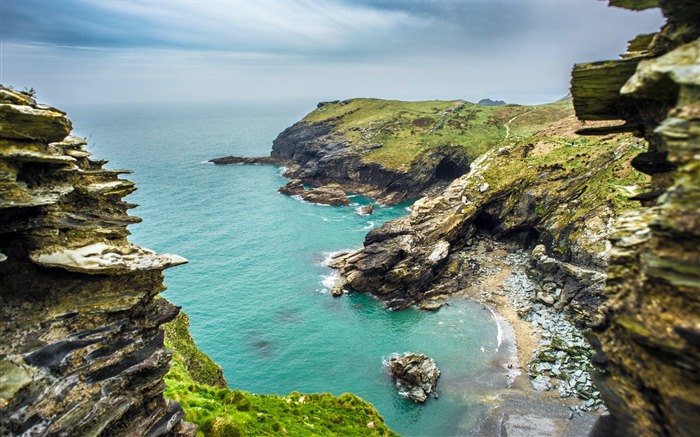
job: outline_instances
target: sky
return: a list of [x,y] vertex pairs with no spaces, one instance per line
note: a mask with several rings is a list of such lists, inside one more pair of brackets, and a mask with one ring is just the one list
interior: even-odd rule
[[177,102],[304,98],[318,101],[364,97],[410,100],[493,98],[521,104],[538,104],[556,100],[568,94],[570,72],[574,63],[617,58],[636,34],[656,32],[664,21],[658,10],[635,12],[610,7],[600,0],[129,0],[0,0],[0,83],[20,89],[35,88],[40,101],[56,105],[67,103]]

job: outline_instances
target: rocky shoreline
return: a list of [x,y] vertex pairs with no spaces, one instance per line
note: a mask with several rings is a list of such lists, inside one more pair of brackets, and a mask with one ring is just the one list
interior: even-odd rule
[[498,354],[497,362],[504,370],[505,386],[498,394],[499,401],[481,427],[482,435],[501,435],[504,429],[509,436],[516,431],[531,435],[586,435],[592,430],[599,417],[607,412],[599,393],[590,380],[592,350],[585,340],[581,329],[577,328],[563,313],[538,301],[536,290],[541,287],[527,275],[531,265],[531,255],[512,246],[485,238],[478,243],[482,267],[471,285],[447,300],[468,298],[476,300],[491,309],[503,335],[502,352]]

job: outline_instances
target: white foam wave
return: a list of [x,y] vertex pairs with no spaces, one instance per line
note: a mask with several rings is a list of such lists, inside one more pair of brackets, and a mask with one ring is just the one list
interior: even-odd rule
[[203,164],[209,164],[214,165],[214,163],[208,160],[204,161],[201,161],[198,163]]
[[363,227],[363,230],[369,230],[374,228],[375,226],[375,222],[373,221],[369,221],[366,226]]
[[488,308],[491,313],[493,318],[496,323],[497,327],[497,343],[496,352],[497,352],[501,345],[503,340],[503,333],[502,328],[496,313],[495,312],[491,307],[487,306],[485,307]]
[[332,270],[328,275],[322,276],[321,284],[322,288],[319,291],[324,294],[328,294],[333,288],[337,282],[340,277],[339,273],[335,270]]
[[340,249],[342,250],[334,251],[327,251],[321,252],[322,258],[322,262],[321,260],[320,265],[324,266],[328,266],[328,265],[332,259],[339,255],[347,254],[348,253],[352,251],[352,249]]

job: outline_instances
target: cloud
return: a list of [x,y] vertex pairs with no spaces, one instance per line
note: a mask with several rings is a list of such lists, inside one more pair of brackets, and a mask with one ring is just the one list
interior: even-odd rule
[[71,99],[195,99],[203,96],[194,88],[204,85],[217,91],[206,98],[300,97],[345,98],[359,95],[392,98],[472,98],[486,96],[525,103],[541,102],[567,94],[569,72],[573,63],[611,58],[624,51],[625,42],[641,32],[654,32],[662,22],[659,11],[637,13],[611,8],[597,0],[490,0],[486,1],[368,0],[202,0],[198,1],[120,0],[3,1],[2,6],[2,58],[0,81],[21,86],[32,86],[59,102]]
[[47,2],[39,0],[25,0],[21,3],[4,2],[6,30],[3,34],[8,42],[72,45],[81,47],[148,48],[167,48],[241,52],[296,53],[304,55],[315,53],[325,56],[353,52],[374,51],[371,42],[385,41],[387,37],[400,30],[409,31],[423,25],[404,12],[380,10],[342,2],[258,0],[183,1],[169,2],[125,0],[121,1],[69,0],[59,2]]

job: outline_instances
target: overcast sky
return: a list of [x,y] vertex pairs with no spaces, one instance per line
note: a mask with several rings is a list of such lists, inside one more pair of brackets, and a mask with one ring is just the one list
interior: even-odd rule
[[306,98],[320,100],[372,97],[413,100],[462,98],[473,101],[488,97],[526,105],[553,101],[567,94],[572,63],[614,58],[625,51],[627,41],[640,33],[656,32],[664,20],[656,9],[639,13],[607,7],[607,2],[589,0],[201,0],[1,0],[1,24],[0,83],[18,88],[36,88],[40,100],[57,105],[90,101],[117,102]]

